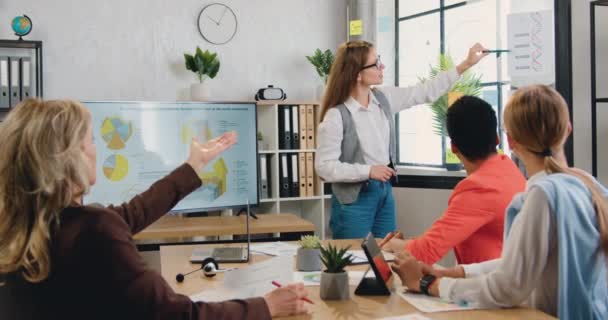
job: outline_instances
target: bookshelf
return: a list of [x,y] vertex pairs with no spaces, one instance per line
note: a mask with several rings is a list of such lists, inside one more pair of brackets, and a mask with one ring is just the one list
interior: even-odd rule
[[280,161],[281,154],[293,154],[308,153],[314,156],[317,150],[303,146],[298,149],[281,149],[279,130],[279,124],[280,110],[282,106],[296,106],[311,105],[314,112],[314,134],[320,120],[320,103],[313,101],[261,101],[257,102],[258,132],[262,133],[262,142],[258,141],[258,155],[267,157],[268,165],[270,192],[268,198],[260,198],[259,212],[272,213],[292,213],[315,224],[315,234],[324,239],[330,237],[329,224],[330,208],[330,195],[324,195],[325,186],[321,179],[315,174],[313,179],[314,183],[312,195],[304,197],[298,196],[280,197],[280,172],[281,168]]

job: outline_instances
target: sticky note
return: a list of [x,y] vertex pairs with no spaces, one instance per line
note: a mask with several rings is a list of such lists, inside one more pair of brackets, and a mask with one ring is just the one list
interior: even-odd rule
[[350,22],[349,35],[353,36],[358,35],[362,35],[363,33],[363,24],[362,20],[351,20]]
[[388,16],[382,16],[378,18],[378,32],[389,32],[390,30],[391,22],[391,18]]

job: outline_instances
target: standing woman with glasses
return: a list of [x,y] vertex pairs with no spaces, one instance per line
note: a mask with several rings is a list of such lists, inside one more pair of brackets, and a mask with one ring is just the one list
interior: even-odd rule
[[371,43],[364,41],[349,41],[339,47],[329,75],[327,88],[322,104],[321,122],[318,128],[318,144],[315,166],[317,173],[323,180],[332,184],[332,200],[330,226],[334,238],[363,238],[371,231],[375,237],[383,237],[389,232],[395,230],[395,206],[390,182],[392,177],[397,175],[393,165],[396,160],[396,139],[394,127],[394,114],[413,106],[434,101],[448,91],[463,72],[479,62],[488,53],[483,53],[484,47],[478,43],[469,49],[467,58],[454,69],[438,74],[435,79],[409,87],[371,87],[382,84],[384,67],[376,50]]

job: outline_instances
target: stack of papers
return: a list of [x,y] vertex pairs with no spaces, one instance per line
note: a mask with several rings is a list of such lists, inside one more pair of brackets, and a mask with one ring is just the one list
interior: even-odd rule
[[270,242],[266,243],[257,243],[251,244],[250,251],[254,252],[274,256],[278,256],[287,255],[291,257],[295,256],[299,247],[298,245],[289,243],[281,242]]
[[479,307],[475,307],[464,304],[462,305],[444,301],[437,297],[432,297],[421,294],[415,293],[408,293],[404,287],[397,287],[396,291],[399,295],[399,296],[405,300],[417,309],[422,312],[429,313],[437,312],[454,311],[471,310],[476,309],[482,309]]
[[272,280],[282,284],[288,284],[293,282],[293,256],[279,256],[246,267],[231,270],[224,273],[224,280],[222,286],[212,289],[208,289],[189,297],[194,302],[201,301],[214,302],[232,299],[243,299],[262,296],[276,288],[272,284]]
[[[303,282],[305,286],[320,286],[321,271],[314,271],[312,272],[294,272],[293,282]],[[348,271],[349,281],[349,285],[355,286],[359,284],[364,275],[365,271]]]
[[[349,250],[348,249],[347,254],[351,254],[353,259],[351,264],[364,264],[368,263],[367,257],[366,256],[363,250]],[[392,253],[384,251],[383,250],[384,259],[387,261],[394,261],[395,257]]]

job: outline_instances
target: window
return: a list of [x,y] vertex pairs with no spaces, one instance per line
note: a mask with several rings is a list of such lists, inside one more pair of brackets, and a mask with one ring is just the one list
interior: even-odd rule
[[[506,12],[509,12],[509,1],[475,1],[441,0],[437,1],[421,0],[395,0],[396,10],[399,15],[396,25],[398,36],[397,50],[398,72],[396,79],[398,87],[417,84],[420,78],[428,77],[430,66],[437,64],[439,53],[449,54],[456,64],[464,59],[468,50],[475,42],[479,42],[489,48],[506,48]],[[421,105],[402,111],[397,115],[398,149],[397,161],[399,165],[433,167],[445,167],[446,139],[433,132],[432,110],[426,105]],[[470,71],[481,77],[483,87],[481,97],[496,109],[499,124],[497,129],[502,139],[500,146],[506,153],[506,139],[502,131],[502,110],[510,89],[506,68],[506,58],[494,54],[487,57]]]

